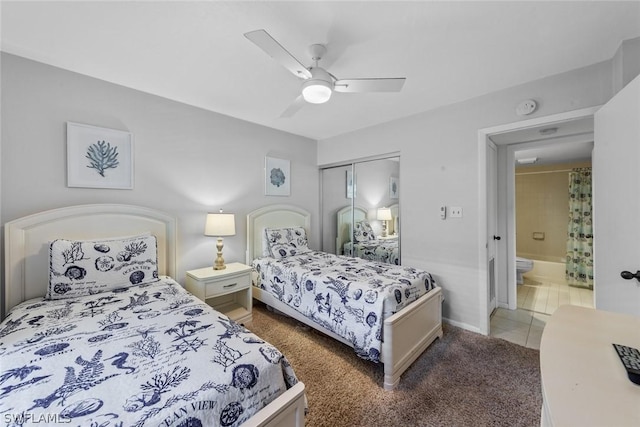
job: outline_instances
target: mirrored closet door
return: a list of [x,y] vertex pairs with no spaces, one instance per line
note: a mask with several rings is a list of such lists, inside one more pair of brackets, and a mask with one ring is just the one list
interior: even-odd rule
[[322,169],[322,191],[321,195],[323,234],[322,247],[324,251],[349,256],[354,256],[382,263],[400,264],[400,239],[399,178],[400,158],[395,156],[358,162]]

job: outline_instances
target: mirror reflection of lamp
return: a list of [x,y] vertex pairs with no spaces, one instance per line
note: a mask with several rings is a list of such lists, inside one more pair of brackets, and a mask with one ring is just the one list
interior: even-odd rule
[[377,210],[377,219],[381,221],[382,221],[382,237],[387,237],[387,221],[392,220],[391,209],[386,207],[382,207]]
[[222,236],[232,236],[236,234],[235,227],[235,214],[223,213],[221,209],[219,213],[208,213],[206,220],[205,231],[204,235],[217,237],[217,242],[216,246],[217,250],[217,257],[214,262],[213,269],[216,270],[221,270],[226,268],[222,255],[223,243]]

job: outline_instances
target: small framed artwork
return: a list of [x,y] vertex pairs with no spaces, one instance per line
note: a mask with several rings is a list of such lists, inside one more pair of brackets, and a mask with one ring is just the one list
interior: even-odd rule
[[347,170],[346,173],[346,198],[351,199],[355,197],[356,195],[356,183],[355,181],[353,172],[351,170]]
[[270,196],[290,196],[290,190],[291,180],[290,171],[290,161],[288,160],[269,157],[265,157],[265,195]]
[[399,197],[399,187],[398,178],[396,177],[390,177],[389,189],[390,199],[398,199]]
[[129,132],[98,127],[71,122],[67,122],[67,187],[74,187],[114,189],[133,189],[134,168],[133,161],[133,135]]

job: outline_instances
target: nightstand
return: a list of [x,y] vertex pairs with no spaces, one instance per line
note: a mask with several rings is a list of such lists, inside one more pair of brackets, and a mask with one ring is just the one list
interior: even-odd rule
[[212,266],[186,272],[186,289],[197,297],[204,301],[218,311],[226,315],[238,323],[250,322],[252,318],[251,267],[240,263],[229,263],[224,270],[214,270]]
[[393,240],[398,238],[398,235],[389,235],[384,237],[382,236],[378,236],[377,239],[380,240]]

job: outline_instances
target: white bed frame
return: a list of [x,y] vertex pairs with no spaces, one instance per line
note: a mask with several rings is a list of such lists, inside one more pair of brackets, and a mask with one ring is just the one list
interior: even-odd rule
[[[423,352],[436,338],[442,337],[442,295],[440,287],[436,287],[401,311],[384,320],[383,329],[383,342],[381,359],[384,364],[384,389],[393,390],[398,384],[402,374]],[[308,236],[311,214],[305,210],[294,206],[284,205],[273,205],[258,209],[247,215],[247,248],[246,261],[249,266],[255,258],[262,256],[262,246],[264,229],[291,226],[301,226],[306,228]],[[347,345],[352,346],[347,340],[315,323],[276,298],[271,294],[254,286],[252,291],[254,298],[318,330]]]
[[366,220],[367,216],[367,211],[360,207],[348,205],[340,209],[336,214],[336,221],[337,225],[336,234],[336,255],[344,255],[344,244],[350,241],[353,234],[353,230],[354,224],[360,221]]
[[[347,205],[336,212],[336,222],[337,226],[336,233],[336,255],[344,255],[344,244],[350,241],[353,234],[353,224],[367,219],[368,213],[366,209],[356,206]],[[389,221],[387,230],[389,234],[393,234],[397,232],[398,223],[399,205],[397,204],[393,204],[389,206],[393,220]]]
[[[144,207],[115,204],[95,204],[68,207],[46,211],[5,223],[5,260],[4,315],[14,306],[25,300],[46,295],[49,265],[48,252],[49,242],[57,238],[76,239],[87,239],[134,235],[146,232],[156,235],[158,247],[158,274],[175,277],[176,267],[176,220],[168,214]],[[244,424],[249,427],[304,426],[304,415],[305,401],[304,384],[299,382],[260,411]]]

